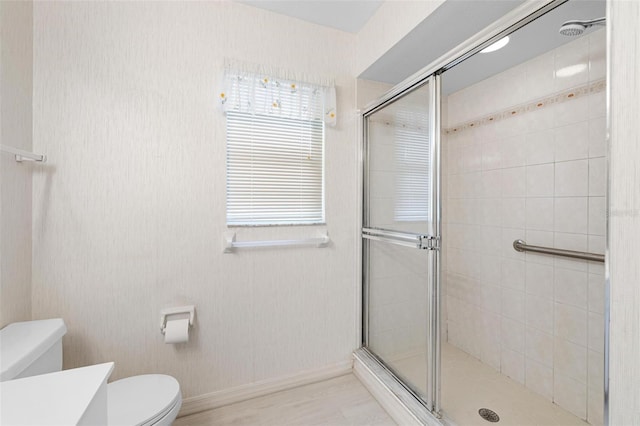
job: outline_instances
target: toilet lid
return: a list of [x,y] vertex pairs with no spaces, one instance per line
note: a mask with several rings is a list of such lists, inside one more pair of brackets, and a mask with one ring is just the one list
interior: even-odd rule
[[174,407],[181,399],[180,386],[176,379],[170,376],[157,374],[149,374],[130,377],[113,382],[108,385],[108,425],[135,426],[151,424],[162,417]]

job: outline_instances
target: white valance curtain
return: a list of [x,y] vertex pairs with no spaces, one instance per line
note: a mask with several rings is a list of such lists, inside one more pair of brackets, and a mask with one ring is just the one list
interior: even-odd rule
[[223,111],[230,111],[310,121],[324,121],[326,125],[335,126],[337,117],[335,84],[332,80],[321,77],[305,75],[295,75],[288,71],[259,65],[243,63],[227,59],[225,65],[223,84],[219,96]]

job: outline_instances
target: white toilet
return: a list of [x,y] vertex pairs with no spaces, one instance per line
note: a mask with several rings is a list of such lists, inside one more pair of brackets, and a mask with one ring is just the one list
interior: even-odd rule
[[[108,399],[108,425],[119,426],[169,426],[176,418],[182,403],[182,398],[179,384],[176,379],[170,376],[157,374],[149,374],[130,377],[113,382],[107,385]],[[0,330],[0,381],[15,379],[60,371],[62,367],[62,338],[66,332],[66,327],[62,319],[42,320],[13,323]]]

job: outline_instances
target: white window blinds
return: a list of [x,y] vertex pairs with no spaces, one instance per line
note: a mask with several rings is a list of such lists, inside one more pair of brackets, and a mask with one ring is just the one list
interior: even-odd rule
[[291,74],[281,70],[230,61],[225,66],[224,87],[220,94],[221,107],[226,114],[227,128],[227,225],[267,225],[324,223],[324,125],[336,125],[335,88],[331,80],[324,78],[310,78],[313,82],[292,78]]
[[227,112],[227,224],[234,225],[310,224],[324,222],[323,150],[324,124],[322,120],[305,120],[236,112]]
[[395,221],[430,221],[430,204],[431,200],[430,185],[430,150],[428,132],[428,117],[423,112],[416,113],[401,111],[396,117],[395,139],[396,185],[396,195],[394,213]]

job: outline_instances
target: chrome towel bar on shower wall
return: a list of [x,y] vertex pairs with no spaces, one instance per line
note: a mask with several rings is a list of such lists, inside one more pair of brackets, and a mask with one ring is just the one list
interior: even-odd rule
[[513,246],[516,251],[523,252],[532,252],[566,257],[599,262],[604,262],[605,256],[600,254],[562,249],[530,245],[528,245],[521,239],[513,241]]

